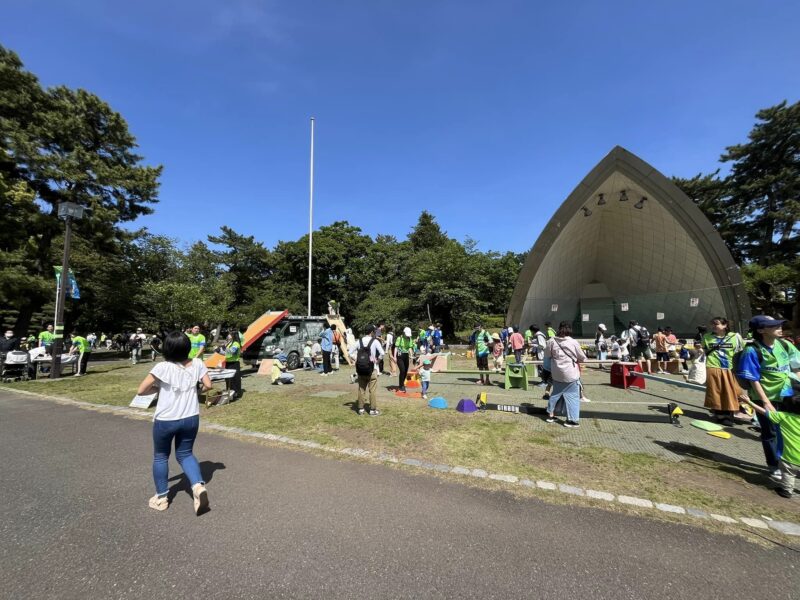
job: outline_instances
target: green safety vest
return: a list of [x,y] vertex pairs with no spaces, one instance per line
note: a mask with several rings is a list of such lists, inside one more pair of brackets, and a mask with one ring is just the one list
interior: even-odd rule
[[[481,356],[488,354],[489,350],[488,346],[491,342],[491,337],[486,330],[481,329],[478,333],[476,337],[476,353]],[[487,343],[486,338],[490,339]]]
[[407,338],[405,336],[401,336],[396,339],[395,345],[398,350],[402,354],[406,354],[413,350],[415,344],[413,339]]
[[72,345],[79,347],[81,353],[91,353],[91,347],[88,341],[84,337],[80,336],[72,336]]
[[706,356],[706,365],[708,368],[731,369],[734,367],[734,355],[743,348],[742,338],[736,332],[731,332],[721,338],[712,333],[708,333],[703,336],[702,343]]
[[52,344],[55,338],[55,334],[48,331],[43,331],[39,334],[38,339],[46,346]]
[[238,363],[240,360],[241,348],[241,344],[238,342],[233,342],[226,347],[225,354],[226,363]]
[[552,327],[548,327],[547,330],[547,338],[555,338],[556,336],[556,332]]
[[[764,345],[758,342],[751,344],[746,348],[744,352],[760,352],[760,383],[768,399],[772,402],[779,402],[785,397],[792,397],[792,380],[793,376],[791,366],[792,360],[800,357],[800,353],[789,343],[776,339],[771,351]],[[752,386],[748,391],[750,397],[753,401],[760,402],[760,398]]]
[[199,353],[201,347],[205,346],[206,338],[201,334],[194,335],[192,334],[187,334],[191,342],[191,348],[190,352],[188,356],[191,359],[197,357]]

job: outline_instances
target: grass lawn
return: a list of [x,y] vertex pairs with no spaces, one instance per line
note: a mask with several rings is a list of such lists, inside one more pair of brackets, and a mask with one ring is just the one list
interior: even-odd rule
[[[228,406],[201,408],[202,420],[313,441],[335,448],[356,447],[397,456],[516,475],[521,478],[540,479],[647,498],[655,501],[694,507],[733,516],[768,515],[776,519],[798,520],[797,502],[783,500],[773,493],[762,476],[716,460],[701,449],[680,462],[641,452],[624,452],[601,445],[576,445],[563,435],[569,431],[557,426],[532,428],[528,417],[491,412],[464,415],[452,410],[432,410],[421,400],[399,399],[385,389],[389,378],[380,378],[379,417],[359,416],[351,409],[357,388],[349,383],[349,370],[345,369],[326,379],[312,373],[297,372],[297,385],[270,386],[267,378],[252,375],[244,378],[245,398]],[[10,384],[6,387],[101,404],[127,405],[135,393],[136,386],[153,365],[148,362],[135,366],[123,361],[90,363],[89,376]],[[475,396],[475,387],[461,385],[460,393]],[[318,397],[313,394],[324,392],[341,392],[339,397]],[[594,419],[583,419],[584,428],[592,427]],[[468,363],[456,363],[456,368],[466,368]],[[669,426],[658,431],[671,432]]]

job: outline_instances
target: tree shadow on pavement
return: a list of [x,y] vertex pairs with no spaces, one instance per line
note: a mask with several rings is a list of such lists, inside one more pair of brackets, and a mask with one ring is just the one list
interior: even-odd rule
[[[181,490],[191,496],[192,494],[188,479],[183,472],[169,478],[169,482],[177,482],[169,487],[168,498],[171,503],[175,497]],[[211,481],[215,472],[226,468],[224,463],[208,461],[203,461],[199,463],[202,478],[207,484]]]

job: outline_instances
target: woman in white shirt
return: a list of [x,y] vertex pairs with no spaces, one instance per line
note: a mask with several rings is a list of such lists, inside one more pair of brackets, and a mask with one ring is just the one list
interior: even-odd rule
[[153,436],[154,448],[153,471],[156,493],[149,501],[149,507],[160,511],[167,510],[169,503],[168,462],[174,438],[176,459],[181,466],[190,483],[193,495],[196,515],[208,509],[208,496],[198,462],[192,451],[199,427],[199,412],[198,383],[202,384],[203,391],[213,388],[204,363],[199,359],[188,359],[192,344],[186,334],[179,332],[172,332],[167,335],[163,345],[164,362],[158,363],[144,379],[137,390],[140,395],[159,393],[154,417]]

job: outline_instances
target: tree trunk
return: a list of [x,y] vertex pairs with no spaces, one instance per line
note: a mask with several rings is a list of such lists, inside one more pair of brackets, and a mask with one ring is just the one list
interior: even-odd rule
[[15,335],[21,339],[27,335],[30,329],[31,320],[34,312],[32,305],[28,302],[18,308],[19,311],[17,317],[16,322],[13,328]]

